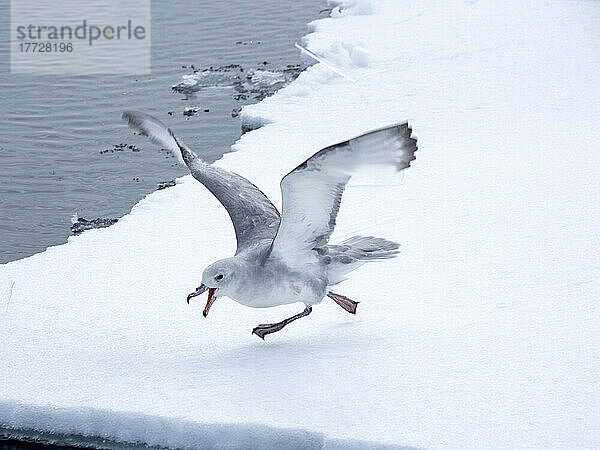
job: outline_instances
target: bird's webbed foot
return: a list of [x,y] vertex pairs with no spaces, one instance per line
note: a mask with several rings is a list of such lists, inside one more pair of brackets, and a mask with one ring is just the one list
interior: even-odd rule
[[338,305],[348,312],[352,314],[356,314],[357,306],[359,302],[356,302],[342,295],[334,293],[330,291],[327,296],[334,300]]
[[257,335],[259,337],[264,340],[265,336],[272,333],[276,332],[284,328],[286,324],[284,321],[276,323],[270,324],[261,324],[253,329],[252,333]]
[[279,331],[285,327],[285,326],[293,321],[305,316],[312,312],[312,306],[306,306],[305,310],[301,313],[295,315],[280,322],[275,323],[271,324],[261,324],[253,329],[252,333],[264,340],[265,336],[272,333]]

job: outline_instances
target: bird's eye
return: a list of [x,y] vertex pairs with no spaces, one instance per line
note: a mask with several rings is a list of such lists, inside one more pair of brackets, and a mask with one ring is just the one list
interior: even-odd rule
[[220,275],[215,276],[215,280],[219,280],[223,279],[224,276],[222,274],[218,274]]

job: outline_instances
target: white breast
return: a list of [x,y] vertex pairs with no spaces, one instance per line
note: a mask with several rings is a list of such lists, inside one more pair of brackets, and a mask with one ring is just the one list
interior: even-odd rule
[[250,286],[241,287],[231,294],[231,298],[238,303],[251,307],[260,308],[270,307],[300,302],[312,305],[320,302],[325,295],[325,283],[319,281],[320,277],[310,274],[294,272],[290,272],[279,267],[267,267],[261,268],[260,272],[251,278],[256,281]]

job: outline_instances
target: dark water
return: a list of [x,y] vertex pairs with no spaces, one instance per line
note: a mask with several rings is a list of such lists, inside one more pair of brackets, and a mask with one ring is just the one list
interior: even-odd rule
[[0,439],[0,450],[23,450],[46,449],[52,449],[69,450],[78,448],[79,447],[65,446],[57,446],[44,444],[37,442],[20,441],[15,439]]
[[[306,23],[326,15],[318,12],[325,7],[325,0],[300,0],[292,2],[273,0],[237,0],[233,3],[210,0],[191,2],[177,0],[168,2],[152,1],[152,73],[148,76],[103,75],[69,76],[9,74],[7,45],[0,46],[0,263],[25,257],[66,241],[74,214],[87,219],[120,217],[128,212],[135,203],[162,183],[186,174],[186,169],[176,164],[174,158],[147,142],[145,138],[133,135],[120,118],[122,111],[131,109],[144,111],[154,115],[173,128],[188,145],[210,161],[220,158],[241,135],[240,122],[233,111],[244,104],[259,101],[261,88],[239,82],[240,68],[229,68],[222,87],[207,88],[193,94],[171,90],[172,86],[181,83],[183,75],[193,73],[193,69],[217,68],[237,63],[245,71],[267,70],[267,82],[282,83],[278,73],[289,77],[288,65],[299,64],[299,53],[293,46],[306,32]],[[3,1],[0,10],[0,41],[8,40],[8,6]],[[199,108],[195,115],[184,115],[185,108]]]

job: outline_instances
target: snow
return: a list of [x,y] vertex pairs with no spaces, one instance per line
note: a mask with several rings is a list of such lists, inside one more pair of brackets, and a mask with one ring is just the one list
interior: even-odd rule
[[597,50],[600,3],[584,1],[444,1],[348,0],[332,10],[332,17],[312,23],[303,44],[350,77],[343,78],[318,63],[277,94],[242,110],[242,121],[265,126],[244,135],[218,164],[250,178],[280,206],[279,178],[320,148],[392,122],[410,120],[420,144],[416,162],[400,177],[383,176],[374,183],[355,181],[345,194],[333,243],[355,234],[370,234],[400,241],[402,253],[397,259],[363,266],[338,288],[339,292],[361,302],[354,318],[327,299],[310,314],[263,342],[250,334],[253,326],[300,312],[301,304],[254,311],[223,298],[215,303],[207,320],[202,317],[202,300],[186,306],[185,296],[198,285],[204,265],[234,253],[235,239],[226,212],[200,184],[186,176],[174,187],[149,195],[113,226],[87,232],[45,252],[0,267],[0,427],[76,434],[175,447],[250,446],[359,447],[373,443],[431,448],[597,448],[600,444],[600,251],[600,151],[600,54]]
[[[377,449],[383,449],[391,447],[370,442],[327,438],[323,434],[298,429],[276,428],[260,424],[221,424],[192,422],[186,420],[135,413],[127,413],[81,407],[77,408],[50,408],[26,406],[14,403],[6,403],[0,406],[0,411],[4,416],[13,417],[6,425],[17,431],[10,431],[5,427],[6,433],[19,438],[33,439],[46,444],[84,446],[84,448],[124,448],[116,443],[144,444],[151,446],[169,446],[175,448],[242,448],[253,449],[276,448],[296,448],[359,449],[366,447]],[[31,431],[43,428],[44,432]],[[0,438],[4,432],[0,428]]]

